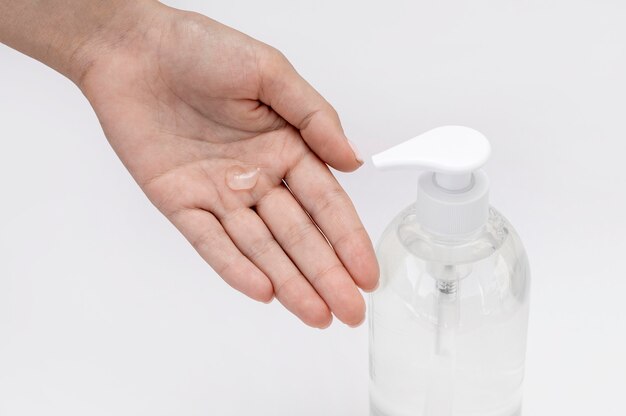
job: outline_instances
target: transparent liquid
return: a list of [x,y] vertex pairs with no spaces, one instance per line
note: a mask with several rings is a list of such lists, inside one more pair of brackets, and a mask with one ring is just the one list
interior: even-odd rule
[[370,297],[370,411],[372,416],[513,416],[521,414],[522,393],[528,312],[529,271],[523,247],[509,223],[492,209],[488,226],[477,234],[455,241],[440,241],[420,228],[410,207],[393,222],[383,236],[378,249],[381,266],[381,287]]
[[259,177],[260,171],[259,167],[245,167],[236,165],[227,169],[226,174],[226,182],[229,188],[236,191],[239,190],[249,190],[255,187]]

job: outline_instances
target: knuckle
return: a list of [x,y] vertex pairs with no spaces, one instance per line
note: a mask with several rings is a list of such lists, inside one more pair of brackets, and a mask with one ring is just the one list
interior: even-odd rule
[[283,63],[288,62],[288,60],[284,53],[278,49],[270,46],[268,49],[268,52],[271,58],[277,62]]
[[328,112],[331,117],[337,121],[341,120],[337,111],[332,105],[328,104],[327,109]]
[[[217,250],[215,239],[208,233],[204,233],[194,239],[190,240],[190,243],[197,252],[209,262],[206,256],[206,253],[211,253]],[[241,272],[242,266],[240,263],[231,261],[211,261],[210,266],[214,269],[217,274],[227,281],[231,280],[228,276],[235,276]]]
[[367,238],[367,232],[363,225],[351,230],[344,233],[340,236],[331,241],[332,245],[339,251],[344,245],[348,244],[353,241],[357,241],[360,236]]
[[329,279],[336,272],[343,269],[343,265],[339,263],[334,263],[327,267],[321,269],[316,272],[310,277],[310,281],[313,286],[319,286],[324,279]]
[[275,290],[276,296],[281,298],[289,296],[287,294],[290,287],[293,287],[293,284],[298,282],[298,280],[302,277],[300,273],[295,273],[285,278],[281,283],[276,286]]
[[279,50],[275,48],[268,45],[263,45],[260,49],[259,55],[260,55],[262,66],[263,69],[270,72],[270,73],[275,72],[279,69],[287,65],[291,66],[286,56]]
[[259,197],[255,205],[257,209],[264,210],[267,208],[269,211],[271,208],[271,201],[278,195],[282,188],[279,187],[272,187]]
[[227,282],[232,285],[235,278],[240,275],[244,272],[242,267],[235,262],[223,262],[217,267],[213,266],[216,272],[221,278]]
[[202,233],[197,237],[190,241],[191,245],[199,252],[203,253],[204,252],[211,252],[214,247],[214,243],[212,237],[207,233]]
[[302,131],[307,130],[311,122],[317,114],[319,114],[320,110],[319,109],[315,109],[305,114],[304,116],[297,125],[298,129]]
[[347,203],[351,203],[349,199],[345,193],[341,188],[335,187],[330,190],[320,194],[316,200],[317,201],[314,206],[314,215],[324,214],[325,212],[330,210],[331,212],[337,210],[337,206],[338,207]]
[[254,262],[258,261],[261,258],[269,252],[274,248],[276,243],[273,239],[263,237],[255,239],[252,243],[251,247],[247,254],[250,260]]
[[319,233],[318,229],[310,222],[298,222],[298,223],[291,225],[288,229],[286,233],[286,241],[289,246],[295,247],[301,244],[309,238],[318,233]]

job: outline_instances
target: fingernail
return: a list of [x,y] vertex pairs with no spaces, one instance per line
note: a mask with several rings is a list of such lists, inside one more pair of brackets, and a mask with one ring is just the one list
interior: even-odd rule
[[358,162],[361,164],[365,163],[364,162],[360,154],[360,153],[353,142],[348,139],[348,143],[350,146],[354,154],[357,161]]

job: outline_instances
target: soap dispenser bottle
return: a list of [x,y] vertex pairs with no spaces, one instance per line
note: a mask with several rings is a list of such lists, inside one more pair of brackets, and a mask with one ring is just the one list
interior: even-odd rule
[[490,144],[481,133],[463,126],[444,126],[432,130],[374,156],[373,163],[379,169],[420,169],[415,202],[399,214],[384,231],[377,249],[381,273],[380,287],[370,297],[369,318],[370,334],[370,416],[517,416],[521,414],[522,393],[528,316],[530,275],[527,258],[519,237],[509,222],[488,203],[489,180],[481,168],[490,156]]

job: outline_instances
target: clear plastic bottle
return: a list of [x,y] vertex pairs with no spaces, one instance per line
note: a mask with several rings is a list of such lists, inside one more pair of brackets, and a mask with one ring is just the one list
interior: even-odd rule
[[[521,414],[522,391],[529,306],[530,273],[525,251],[517,234],[509,222],[487,203],[488,181],[483,173],[475,172],[470,186],[453,194],[437,185],[435,175],[423,173],[418,188],[418,200],[398,215],[385,230],[377,249],[381,273],[379,290],[370,295],[369,315],[370,335],[370,416],[517,416]],[[405,147],[402,151],[385,155],[394,164],[399,157],[407,159],[410,148]],[[423,138],[411,145],[423,147],[416,154],[428,153],[431,142]],[[440,146],[449,131],[445,133],[432,142]],[[423,165],[421,161],[408,160],[405,164]],[[380,166],[385,162],[382,158],[374,163]],[[455,208],[441,215],[449,205]],[[447,164],[437,169],[451,169]],[[433,232],[433,227],[446,232]],[[450,227],[455,222],[461,226]]]
[[369,314],[370,330],[370,403],[372,416],[515,416],[520,414],[528,316],[530,275],[525,251],[514,229],[497,211],[491,208],[487,225],[476,233],[452,240],[440,238],[422,229],[416,220],[415,209],[413,205],[396,217],[384,233],[378,247],[381,275],[380,288],[370,296]]

